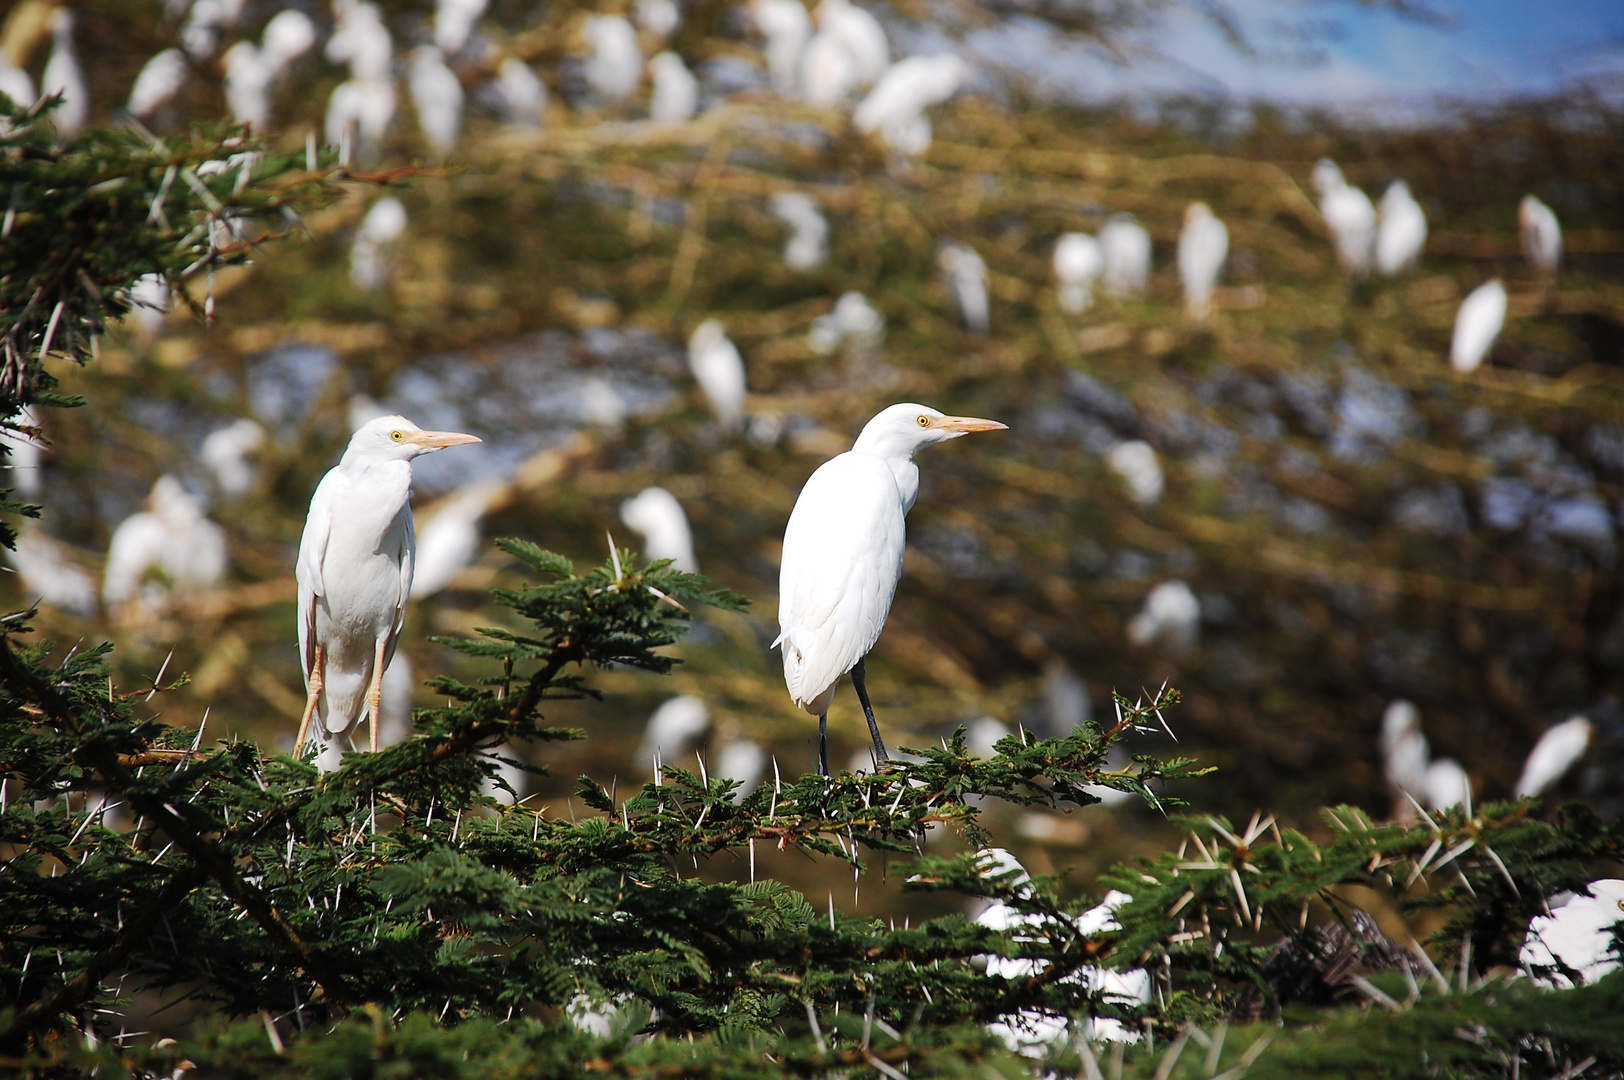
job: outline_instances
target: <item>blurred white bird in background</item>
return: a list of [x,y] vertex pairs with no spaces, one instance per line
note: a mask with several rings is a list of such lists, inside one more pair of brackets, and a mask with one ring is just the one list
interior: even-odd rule
[[927,108],[947,101],[956,93],[969,73],[969,66],[955,54],[934,56],[911,56],[891,65],[856,110],[853,117],[854,128],[865,134],[878,133],[893,150],[912,156],[923,154],[931,142],[931,127],[924,113]]
[[370,208],[357,232],[351,248],[351,281],[356,287],[366,291],[377,291],[387,283],[389,272],[388,247],[403,237],[407,223],[407,214],[404,204],[390,195],[380,199]]
[[266,439],[265,429],[255,420],[242,418],[214,431],[203,439],[199,457],[212,473],[219,488],[229,498],[238,498],[248,492],[255,482],[257,471],[250,459],[251,455],[263,445]]
[[223,28],[236,22],[241,13],[244,0],[194,0],[179,31],[179,38],[185,51],[196,60],[203,60],[213,55],[217,46],[219,34]]
[[593,52],[585,64],[585,78],[596,94],[612,105],[626,101],[638,88],[643,68],[643,60],[635,30],[625,18],[617,15],[593,15],[586,20],[583,33]]
[[678,54],[668,51],[655,55],[650,62],[653,84],[650,118],[657,123],[685,123],[693,118],[698,109],[699,83]]
[[885,317],[872,307],[862,293],[849,290],[839,298],[833,311],[814,318],[809,334],[809,345],[815,353],[825,356],[833,355],[845,346],[861,353],[874,351],[883,343],[886,327]]
[[525,127],[539,127],[543,125],[548,96],[545,84],[531,67],[516,57],[507,57],[499,66],[495,83],[503,103],[504,120],[510,125]]
[[347,736],[365,714],[370,720],[371,749],[378,747],[383,675],[395,652],[413,581],[415,542],[409,498],[413,458],[443,448],[480,442],[473,435],[423,430],[401,416],[383,416],[354,433],[339,463],[324,476],[313,494],[299,550],[296,575],[299,584],[298,640],[308,696],[294,747],[302,755],[312,720],[319,720],[318,738],[325,750],[318,762],[323,769],[335,766],[340,738]]
[[340,147],[342,160],[346,162],[370,154],[384,135],[393,119],[396,109],[396,94],[394,84],[388,79],[351,80],[335,86],[330,98],[325,121],[326,143]]
[[1014,734],[1010,727],[997,719],[989,716],[983,716],[972,721],[966,726],[965,739],[966,749],[974,756],[981,758],[991,758],[997,754],[996,744],[1000,740]]
[[1414,814],[1404,812],[1409,806],[1406,793],[1419,799],[1425,796],[1427,771],[1430,761],[1430,749],[1421,728],[1419,711],[1413,703],[1405,700],[1395,700],[1389,704],[1384,712],[1379,743],[1385,779],[1393,792],[1403,802],[1394,804],[1400,809],[1394,818],[1407,819]]
[[589,423],[601,427],[616,428],[624,422],[628,413],[628,405],[612,383],[598,376],[589,376],[581,381],[579,388],[581,404],[581,417]]
[[[134,601],[151,610],[161,609],[168,594],[193,592],[211,588],[222,579],[227,568],[227,545],[224,530],[205,516],[202,502],[188,492],[176,478],[165,473],[156,480],[147,501],[148,509],[127,517],[112,533],[104,573],[103,602],[110,612]],[[155,571],[161,578],[161,583],[149,579]]]
[[420,129],[437,154],[444,156],[455,149],[460,134],[464,105],[464,93],[461,83],[445,62],[443,53],[437,45],[423,45],[414,50],[411,57],[409,86]]
[[687,753],[709,731],[709,712],[702,699],[692,695],[681,695],[664,701],[648,719],[637,757],[638,763],[676,763],[678,758]]
[[1348,185],[1338,165],[1329,159],[1321,159],[1314,167],[1313,182],[1320,195],[1320,209],[1333,236],[1339,261],[1346,271],[1356,279],[1365,277],[1370,270],[1376,239],[1376,212],[1371,200],[1362,190]]
[[1428,765],[1423,784],[1424,801],[1430,810],[1440,811],[1470,802],[1472,790],[1470,778],[1462,766],[1452,759],[1445,758],[1433,761]]
[[137,76],[126,105],[127,110],[136,117],[144,120],[178,93],[189,71],[185,55],[179,48],[170,48],[161,51],[148,60]]
[[27,72],[13,65],[4,52],[0,50],[0,93],[8,97],[16,104],[25,108],[34,104],[38,97],[33,80]]
[[1123,479],[1131,500],[1142,506],[1154,505],[1164,492],[1165,481],[1155,450],[1143,440],[1129,440],[1117,444],[1104,457],[1105,465]]
[[448,587],[459,572],[473,563],[478,553],[483,518],[507,491],[507,485],[501,481],[486,479],[469,483],[445,499],[417,533],[413,578],[409,598],[419,600],[435,595]]
[[143,341],[149,341],[156,337],[161,330],[171,306],[171,294],[166,278],[160,274],[148,274],[139,277],[129,291],[128,299],[131,307],[125,318],[135,320],[138,337]]
[[829,36],[839,43],[853,60],[857,71],[856,86],[865,87],[874,84],[890,65],[890,48],[885,32],[876,18],[866,10],[853,4],[848,0],[821,0],[816,12],[816,21],[820,34]]
[[379,747],[383,748],[399,744],[411,736],[411,714],[416,685],[412,664],[405,650],[398,649],[385,670],[381,686]]
[[677,498],[663,487],[654,486],[645,489],[636,496],[621,503],[620,515],[623,522],[644,537],[644,553],[649,560],[671,559],[674,569],[690,573],[699,573],[699,567],[694,553],[691,529],[686,514]]
[[1127,624],[1127,639],[1136,646],[1159,645],[1175,655],[1189,651],[1199,642],[1200,603],[1185,581],[1174,579],[1157,585],[1148,594],[1140,610]]
[[1128,294],[1143,292],[1147,284],[1151,265],[1152,243],[1148,233],[1131,215],[1117,214],[1101,230],[1098,235],[1104,259],[1102,282],[1105,289],[1111,293]]
[[972,433],[1006,429],[997,421],[945,415],[921,404],[903,403],[884,409],[867,423],[851,450],[824,463],[813,473],[799,494],[785,531],[779,582],[779,635],[773,646],[781,646],[787,688],[794,704],[819,718],[819,770],[828,774],[827,713],[841,676],[849,671],[867,719],[877,762],[888,760],[865,686],[864,658],[880,637],[901,574],[907,515],[918,493],[919,472],[913,456],[922,448]]
[[812,35],[812,22],[810,14],[801,0],[752,0],[750,10],[756,27],[767,40],[766,55],[769,73],[775,88],[784,97],[796,96],[800,86],[802,55]]
[[[785,263],[792,269],[800,271],[810,270],[822,264],[827,259],[829,228],[828,222],[811,196],[800,192],[782,192],[772,196],[771,207],[774,215],[793,230],[784,250]],[[799,0],[785,0],[796,4]]]
[[[0,442],[7,450],[5,461],[6,474],[0,477],[0,488],[10,487],[27,499],[38,495],[42,486],[41,472],[46,445],[38,439],[21,431],[0,428]],[[39,429],[40,421],[32,406],[25,404],[11,422],[21,427]]]
[[1413,197],[1405,180],[1395,180],[1389,185],[1381,200],[1375,248],[1375,265],[1382,274],[1392,276],[1414,266],[1425,246],[1428,230],[1425,212]]
[[1620,957],[1615,945],[1614,928],[1624,921],[1624,880],[1603,879],[1589,882],[1586,895],[1570,895],[1564,900],[1552,899],[1550,914],[1532,918],[1518,960],[1532,972],[1534,983],[1550,989],[1570,989],[1574,984],[1570,976],[1558,969],[1558,963],[1579,976],[1582,985],[1591,985],[1620,967]]
[[1533,269],[1541,275],[1553,276],[1559,267],[1563,253],[1563,238],[1560,224],[1553,210],[1534,195],[1529,194],[1522,199],[1519,206],[1519,229],[1526,256]]
[[[512,805],[526,796],[531,782],[531,774],[512,762],[523,760],[521,756],[511,743],[504,743],[493,749],[485,752],[484,756],[497,761],[497,776],[486,778],[481,787],[482,794],[492,798],[502,805]],[[506,789],[497,783],[499,779],[506,784]]]
[[1574,716],[1548,729],[1540,738],[1526,760],[1515,790],[1516,798],[1537,797],[1559,781],[1587,752],[1595,727],[1585,716]]
[[1464,374],[1476,370],[1491,351],[1503,327],[1508,301],[1506,290],[1500,280],[1494,279],[1474,289],[1464,300],[1457,311],[1451,346],[1451,364],[1454,370]]
[[738,348],[727,336],[722,323],[716,319],[707,319],[693,331],[688,344],[689,366],[706,397],[717,420],[726,431],[735,431],[740,427],[747,387],[745,366]]
[[672,0],[637,0],[635,7],[635,15],[637,23],[643,30],[659,38],[667,38],[680,27],[682,19],[681,8]]
[[990,325],[990,308],[987,287],[987,270],[981,256],[971,248],[955,242],[941,244],[938,253],[938,264],[966,329],[977,335],[987,335]]
[[1058,299],[1063,310],[1073,314],[1079,314],[1087,310],[1093,303],[1092,287],[1104,270],[1105,260],[1102,246],[1095,237],[1083,233],[1071,232],[1062,235],[1056,243],[1053,261],[1054,271],[1059,286]]
[[1046,737],[1061,738],[1069,736],[1074,728],[1086,724],[1091,716],[1091,703],[1086,684],[1063,660],[1056,658],[1049,661],[1044,667],[1044,717],[1047,724]]
[[1178,246],[1177,262],[1188,315],[1195,320],[1205,320],[1210,314],[1212,296],[1227,258],[1229,241],[1227,229],[1204,202],[1194,202],[1187,207]]
[[15,550],[3,550],[5,557],[20,577],[25,594],[43,604],[89,618],[98,610],[94,580],[78,564],[68,547],[55,540],[35,524],[19,530]]
[[475,25],[486,9],[488,0],[437,0],[434,24],[434,45],[448,55],[456,55],[467,42]]
[[733,802],[739,802],[753,792],[760,783],[768,763],[768,755],[760,745],[749,739],[735,738],[727,743],[716,756],[709,770],[711,775],[734,780],[740,784],[733,794]]
[[808,104],[822,108],[833,108],[844,102],[858,87],[860,76],[859,64],[841,41],[831,33],[820,31],[812,37],[800,55],[800,97]]
[[326,46],[325,54],[332,63],[348,65],[351,81],[389,81],[393,51],[392,38],[377,6],[363,0],[349,0],[342,4],[335,3],[335,29]]
[[225,71],[223,86],[228,106],[234,120],[262,132],[268,127],[270,115],[270,92],[274,72],[258,48],[250,41],[238,41],[223,56]]
[[82,132],[89,119],[90,101],[89,90],[73,41],[74,14],[66,8],[56,8],[51,14],[49,23],[53,38],[53,48],[41,78],[40,93],[42,97],[60,93],[63,102],[51,115],[60,142],[72,140]]
[[268,21],[261,35],[261,56],[271,68],[274,74],[280,74],[286,67],[313,47],[316,40],[316,29],[309,16],[296,8],[288,8],[279,12]]

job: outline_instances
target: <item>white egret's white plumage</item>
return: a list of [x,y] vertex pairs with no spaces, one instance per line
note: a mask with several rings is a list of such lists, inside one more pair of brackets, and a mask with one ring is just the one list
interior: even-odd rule
[[1563,237],[1560,223],[1553,210],[1536,196],[1528,194],[1519,203],[1519,229],[1526,256],[1536,272],[1547,276],[1554,275],[1560,264],[1563,253]]
[[148,342],[160,332],[171,306],[171,294],[166,278],[160,274],[147,274],[137,279],[131,288],[128,298],[132,308],[126,318],[135,320],[139,336]]
[[784,251],[785,263],[792,269],[800,271],[810,270],[822,264],[827,259],[829,227],[827,220],[811,196],[800,192],[782,192],[773,197],[771,204],[774,215],[791,228],[792,232]]
[[812,35],[812,22],[810,14],[801,0],[752,0],[750,10],[757,29],[767,38],[766,54],[769,72],[775,87],[781,95],[791,96],[797,93],[800,83],[802,54]]
[[[930,144],[930,127],[923,114],[925,109],[947,101],[955,94],[969,73],[969,66],[956,55],[912,56],[890,65],[853,114],[853,126],[865,134],[879,133],[894,150],[913,155],[921,154]],[[911,137],[923,126],[924,146],[919,146]]]
[[1103,227],[1098,235],[1104,258],[1102,284],[1107,291],[1122,294],[1139,293],[1145,289],[1150,272],[1152,245],[1148,232],[1129,215],[1116,215]]
[[676,52],[666,51],[655,55],[649,63],[653,84],[650,118],[659,123],[684,123],[693,118],[698,109],[699,87],[698,81]]
[[651,763],[657,758],[662,762],[671,763],[691,749],[709,730],[710,721],[708,710],[703,700],[694,695],[681,695],[664,701],[650,717],[645,726],[643,740],[638,752],[638,761]]
[[369,210],[356,234],[351,251],[351,280],[359,289],[374,291],[386,285],[389,267],[386,249],[404,234],[407,223],[407,213],[403,204],[389,195],[378,200]]
[[1451,346],[1451,365],[1459,373],[1469,373],[1475,370],[1489,354],[1503,327],[1509,299],[1503,285],[1497,278],[1476,288],[1464,299],[1457,312]]
[[890,62],[890,48],[885,32],[878,21],[871,13],[847,0],[821,0],[815,14],[820,33],[832,36],[847,52],[855,63],[857,76],[856,85],[862,87],[874,84],[886,70]]
[[86,617],[94,616],[97,608],[96,589],[93,579],[78,564],[67,547],[52,538],[36,525],[20,530],[15,549],[4,551],[5,558],[18,573],[26,594],[45,604]]
[[504,483],[492,479],[469,483],[447,498],[416,534],[414,572],[410,595],[412,599],[423,599],[443,591],[458,573],[473,562],[478,552],[481,522],[494,503],[507,489]]
[[1204,202],[1194,202],[1187,207],[1178,246],[1177,261],[1187,312],[1192,319],[1205,320],[1211,312],[1211,300],[1228,254],[1228,232],[1223,222],[1216,217]]
[[249,457],[263,445],[266,437],[265,429],[255,420],[242,418],[212,432],[203,440],[199,456],[212,473],[221,491],[230,498],[239,498],[251,488],[256,478],[256,470]]
[[434,27],[434,44],[448,55],[454,55],[463,48],[479,18],[484,14],[488,0],[437,0]]
[[1392,276],[1415,265],[1425,245],[1428,229],[1425,212],[1413,197],[1405,180],[1395,180],[1389,185],[1380,202],[1378,227],[1375,244],[1375,265],[1382,274]]
[[370,2],[352,2],[336,8],[337,20],[334,32],[328,41],[325,52],[329,61],[348,65],[352,82],[388,81],[392,56],[392,38],[377,7]]
[[382,678],[398,643],[413,580],[415,541],[409,498],[413,457],[447,447],[479,442],[473,435],[426,431],[400,416],[388,416],[372,421],[353,435],[342,458],[320,481],[313,496],[300,545],[296,575],[299,584],[298,629],[301,660],[308,696],[294,748],[302,754],[311,719],[317,719],[327,736],[346,736],[366,713],[371,719],[372,749],[377,749]]
[[312,48],[316,39],[316,30],[313,22],[305,13],[293,8],[288,8],[279,12],[268,21],[261,35],[261,55],[274,73],[280,73],[294,60]]
[[827,772],[826,715],[840,677],[851,671],[880,762],[887,757],[864,685],[862,662],[878,639],[889,612],[902,567],[906,516],[918,495],[919,473],[913,457],[922,448],[970,433],[1005,429],[1005,425],[991,420],[949,416],[922,405],[903,403],[884,409],[867,423],[851,450],[824,463],[810,477],[800,493],[785,532],[780,573],[779,624],[786,684],[793,703],[820,718],[820,767]]
[[681,504],[665,487],[648,487],[634,497],[621,502],[620,513],[622,521],[645,538],[644,553],[651,560],[670,559],[675,570],[698,574],[699,568],[694,552],[690,524]]
[[985,335],[990,331],[990,307],[987,290],[987,269],[979,253],[964,245],[948,242],[938,249],[938,265],[943,273],[964,325],[972,334]]
[[1158,643],[1173,653],[1181,653],[1195,647],[1199,634],[1200,603],[1185,581],[1175,579],[1158,584],[1147,596],[1140,610],[1128,623],[1127,635],[1130,642],[1140,647]]
[[379,748],[397,745],[411,735],[411,714],[416,684],[413,667],[405,650],[398,649],[386,668],[381,683]]
[[1463,767],[1452,759],[1445,758],[1433,761],[1428,766],[1423,783],[1424,801],[1429,809],[1437,811],[1446,810],[1465,803],[1471,798],[1471,781]]
[[1595,726],[1584,716],[1575,716],[1553,726],[1542,735],[1527,758],[1515,791],[1517,798],[1538,796],[1557,782],[1583,757],[1589,746]]
[[[0,430],[0,444],[6,448],[5,473],[0,476],[0,488],[10,487],[27,498],[39,494],[42,485],[41,474],[45,444],[35,437],[20,431],[7,428]],[[21,427],[39,429],[39,419],[32,406],[25,405],[11,422]]]
[[1155,450],[1143,440],[1128,440],[1118,444],[1105,455],[1105,464],[1122,479],[1133,501],[1142,506],[1152,505],[1159,500],[1164,490],[1165,481]]
[[1105,263],[1103,248],[1095,237],[1083,233],[1071,232],[1062,235],[1056,244],[1053,261],[1055,275],[1059,285],[1058,298],[1062,309],[1073,314],[1081,314],[1093,304],[1092,287],[1103,272]]
[[1320,209],[1333,235],[1339,261],[1346,271],[1355,278],[1362,278],[1368,274],[1374,254],[1376,235],[1376,210],[1369,197],[1361,190],[1348,184],[1339,167],[1330,159],[1323,159],[1315,165],[1313,180],[1321,198]]
[[733,801],[737,802],[750,795],[760,783],[768,763],[768,755],[760,745],[749,739],[737,738],[727,743],[715,757],[709,769],[711,775],[736,780],[739,785],[733,793]]
[[809,343],[814,352],[828,357],[846,346],[861,352],[869,352],[878,348],[884,339],[886,326],[884,316],[872,307],[861,292],[849,291],[839,298],[833,311],[815,318],[809,334]]
[[38,99],[34,82],[27,72],[13,65],[3,52],[0,52],[0,93],[8,97],[16,104],[25,108],[30,106]]
[[183,47],[189,55],[200,61],[214,54],[220,30],[236,23],[242,12],[245,0],[194,0],[178,34]]
[[629,98],[636,90],[641,78],[643,60],[635,30],[625,18],[617,15],[593,15],[586,20],[584,34],[593,51],[585,66],[585,76],[592,89],[609,103],[618,104]]
[[411,59],[409,86],[420,129],[434,150],[441,155],[449,154],[456,146],[460,132],[464,105],[464,91],[457,77],[446,64],[442,50],[437,45],[424,45],[413,51]]
[[742,420],[744,400],[747,388],[744,362],[736,346],[727,336],[722,323],[714,318],[701,323],[691,335],[688,346],[690,368],[705,394],[718,421],[728,431],[738,430]]
[[503,103],[504,118],[508,124],[524,127],[542,127],[547,100],[547,91],[544,83],[531,67],[516,57],[508,57],[499,64],[496,86]]
[[328,144],[367,151],[381,140],[395,116],[397,98],[393,82],[386,78],[373,79],[351,79],[336,86],[331,94],[325,120],[325,133]]
[[1558,968],[1558,963],[1580,977],[1581,983],[1587,985],[1597,982],[1620,966],[1619,954],[1614,945],[1614,928],[1624,920],[1624,879],[1601,879],[1589,883],[1586,895],[1575,895],[1552,909],[1551,914],[1533,917],[1518,959],[1534,972],[1534,982],[1549,988],[1569,989],[1574,985],[1572,979]]
[[157,53],[143,66],[136,79],[126,105],[127,110],[137,118],[146,119],[157,109],[174,97],[184,83],[188,70],[185,54],[179,48],[169,48]]
[[89,120],[90,100],[89,91],[73,40],[74,14],[65,8],[56,8],[50,16],[50,25],[53,36],[53,48],[41,78],[40,91],[42,96],[61,93],[63,102],[51,116],[60,140],[70,140],[77,137]]
[[1057,658],[1044,665],[1044,718],[1047,724],[1047,736],[1057,738],[1069,736],[1075,727],[1085,724],[1091,717],[1091,703],[1086,684],[1064,661]]
[[843,103],[858,87],[860,76],[858,63],[838,37],[828,31],[820,31],[812,37],[800,54],[799,82],[802,99],[813,106],[831,108]]
[[[103,601],[110,610],[134,600],[144,600],[143,587],[150,572],[159,571],[175,591],[182,592],[211,588],[223,577],[227,567],[226,537],[220,526],[205,517],[202,504],[171,475],[160,476],[149,495],[148,508],[122,521],[111,537],[104,574]],[[152,599],[161,600],[161,588]]]
[[1015,734],[1008,725],[991,716],[983,716],[972,721],[966,726],[965,739],[966,749],[974,756],[981,758],[991,758],[997,754],[996,744],[1000,740]]
[[659,38],[667,38],[680,27],[682,19],[681,10],[674,0],[637,0],[635,7],[636,22],[642,29]]
[[270,109],[270,92],[274,71],[257,46],[250,41],[239,41],[228,50],[223,58],[225,68],[224,89],[228,105],[234,120],[262,132],[269,125]]
[[1425,793],[1426,775],[1430,760],[1430,749],[1421,728],[1419,711],[1412,702],[1397,699],[1389,704],[1383,715],[1379,747],[1382,758],[1384,776],[1395,795],[1409,794],[1418,797]]

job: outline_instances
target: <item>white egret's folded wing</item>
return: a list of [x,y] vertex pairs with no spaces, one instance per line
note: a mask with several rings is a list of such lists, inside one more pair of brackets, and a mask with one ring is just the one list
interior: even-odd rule
[[307,682],[314,663],[315,629],[315,601],[324,594],[323,568],[332,521],[331,509],[339,483],[330,472],[319,484],[313,496],[301,540],[296,569],[299,602],[298,627],[301,662]]

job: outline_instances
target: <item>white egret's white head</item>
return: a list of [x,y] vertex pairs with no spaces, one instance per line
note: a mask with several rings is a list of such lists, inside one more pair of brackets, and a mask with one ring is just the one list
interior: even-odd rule
[[344,454],[343,463],[363,462],[408,461],[420,455],[452,446],[480,443],[480,439],[471,435],[453,432],[427,431],[398,414],[375,418],[355,431]]
[[976,432],[1005,430],[1008,425],[992,420],[946,415],[935,409],[915,403],[900,403],[886,408],[871,419],[858,437],[852,449],[887,458],[898,457],[910,458],[921,448]]

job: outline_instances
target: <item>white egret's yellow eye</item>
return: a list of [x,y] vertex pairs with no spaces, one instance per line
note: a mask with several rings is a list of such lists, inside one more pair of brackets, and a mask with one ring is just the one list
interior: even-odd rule
[[396,430],[391,433],[392,440],[396,442],[401,442],[404,437],[403,432],[399,430]]
[[1624,911],[1624,900],[1617,901],[1617,906],[1619,910]]
[[930,425],[930,418],[925,415],[921,415],[916,419],[919,426],[923,428],[928,428]]

